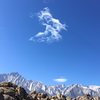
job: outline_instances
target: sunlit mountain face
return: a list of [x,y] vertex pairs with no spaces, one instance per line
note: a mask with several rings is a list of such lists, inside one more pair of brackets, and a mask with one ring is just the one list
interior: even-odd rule
[[100,96],[100,86],[95,86],[91,85],[89,86],[85,86],[77,84],[72,84],[74,85],[67,86],[63,84],[61,85],[47,86],[44,84],[40,82],[36,81],[28,80],[26,79],[18,73],[17,72],[13,72],[13,73],[4,74],[0,74],[0,82],[11,82],[19,86],[21,86],[28,92],[32,92],[34,91],[46,93],[50,95],[55,95],[60,94],[73,97],[81,96],[87,94],[89,94],[93,96]]

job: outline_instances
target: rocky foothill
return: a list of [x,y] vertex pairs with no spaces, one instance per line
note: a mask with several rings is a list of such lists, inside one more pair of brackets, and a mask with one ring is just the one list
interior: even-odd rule
[[88,95],[81,96],[74,98],[69,97],[59,94],[55,96],[50,96],[44,93],[38,93],[35,91],[31,93],[28,94],[25,90],[25,89],[14,84],[10,82],[3,82],[5,83],[0,83],[0,100],[100,100],[100,98],[98,97],[93,97],[87,94]]

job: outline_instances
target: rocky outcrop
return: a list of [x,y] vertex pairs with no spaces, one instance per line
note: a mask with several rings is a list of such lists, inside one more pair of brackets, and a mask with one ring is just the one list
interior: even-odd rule
[[56,96],[51,96],[44,93],[38,93],[35,91],[29,94],[26,92],[24,88],[20,87],[19,87],[16,85],[12,83],[8,82],[3,82],[5,83],[0,83],[0,100],[100,100],[100,97],[92,97],[92,96],[88,94],[83,96],[79,96],[75,98],[72,98],[67,96],[67,97],[63,95],[59,94],[55,95]]
[[94,98],[88,94],[86,95],[77,97],[76,100],[94,100]]
[[0,100],[30,100],[28,99],[27,98],[28,94],[26,92],[24,89],[25,88],[19,87],[16,85],[12,83],[8,82],[3,82],[5,83],[1,83],[0,86]]
[[30,95],[32,98],[32,100],[100,100],[100,97],[92,97],[92,96],[88,94],[83,96],[79,96],[75,98],[72,98],[68,96],[66,96],[59,94],[55,96],[49,96],[46,94],[33,92],[33,93],[30,94]]
[[[71,96],[72,98],[76,98],[78,96],[87,95],[85,94],[90,94],[92,96],[100,96],[100,86],[92,85],[87,86],[78,84],[74,84],[66,86],[67,85],[61,84],[63,85],[58,85],[48,86],[38,81],[28,80],[23,77],[23,76],[16,72],[16,73],[14,72],[12,73],[4,74],[0,74],[0,82],[10,82],[15,84],[24,88],[27,92],[28,93],[35,91],[45,93],[49,95],[53,95],[52,96],[59,94],[62,94],[67,96]],[[10,86],[12,85],[10,84],[9,84]],[[6,88],[6,83],[5,86]]]

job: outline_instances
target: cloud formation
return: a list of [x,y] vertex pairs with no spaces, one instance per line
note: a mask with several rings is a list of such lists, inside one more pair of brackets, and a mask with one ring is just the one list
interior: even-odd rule
[[66,82],[68,80],[65,78],[58,78],[53,80],[56,82]]
[[39,19],[39,20],[44,27],[45,25],[45,29],[44,32],[40,32],[38,33],[34,36],[29,39],[33,41],[44,42],[50,42],[57,41],[61,39],[62,39],[62,37],[60,33],[62,30],[66,30],[66,25],[61,23],[59,20],[60,19],[55,19],[50,12],[49,8],[47,7],[45,8],[37,14]]

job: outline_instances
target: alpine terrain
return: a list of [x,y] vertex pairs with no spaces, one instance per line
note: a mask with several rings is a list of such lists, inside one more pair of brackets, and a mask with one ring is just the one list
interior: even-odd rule
[[27,92],[28,93],[32,93],[34,91],[42,93],[45,93],[52,96],[59,94],[66,95],[64,96],[69,96],[73,98],[80,96],[87,95],[87,94],[93,96],[100,96],[100,86],[96,86],[92,85],[88,86],[78,85],[80,84],[74,84],[69,86],[63,85],[51,86],[47,86],[40,82],[36,81],[28,80],[26,79],[18,73],[14,73],[15,72],[11,73],[5,74],[0,74],[0,80],[1,84],[3,82],[10,82],[15,84],[19,86],[24,88]]

